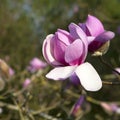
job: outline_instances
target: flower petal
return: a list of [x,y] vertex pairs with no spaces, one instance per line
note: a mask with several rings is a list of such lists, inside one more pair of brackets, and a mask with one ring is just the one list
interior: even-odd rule
[[88,45],[92,42],[94,41],[95,37],[91,36],[89,36],[87,37],[88,41]]
[[91,42],[89,45],[89,51],[92,52],[96,51],[97,50],[108,41],[112,39],[115,35],[113,32],[109,31],[106,31],[104,32],[98,36],[92,41]]
[[30,65],[35,68],[38,69],[43,68],[47,66],[47,64],[38,58],[36,57],[34,58],[30,61]]
[[86,35],[82,29],[77,25],[73,23],[72,22],[69,26],[70,33],[73,37],[75,39],[81,39],[81,40],[84,44],[84,53],[82,57],[82,61],[80,62],[84,62],[85,59],[87,55],[88,49],[88,40]]
[[54,51],[53,49],[54,53],[53,51],[54,55],[54,58],[59,62],[65,65],[67,65],[64,59],[66,47],[68,47],[56,37],[58,36],[55,36],[54,47]]
[[94,68],[91,64],[86,62],[87,63],[84,63],[77,67],[75,71],[76,75],[79,77],[81,84],[86,90],[91,91],[95,91],[99,90],[102,86],[102,82],[98,74]]
[[80,81],[78,77],[77,77],[75,73],[74,73],[69,77],[71,78],[69,78],[71,83],[76,86],[80,85]]
[[78,24],[86,34],[87,36],[91,36],[90,32],[87,27],[85,23],[80,23]]
[[115,34],[113,32],[109,31],[106,31],[104,32],[98,36],[96,37],[94,41],[98,41],[102,43],[104,43],[112,39],[113,37],[114,39]]
[[72,22],[69,26],[70,34],[74,37],[72,38],[77,39],[86,40],[86,35],[82,29],[77,25],[73,23]]
[[91,35],[96,37],[98,35],[102,33],[103,31],[104,33],[104,28],[101,22],[100,21],[100,20],[93,16],[89,15],[88,16],[86,23],[86,26],[88,29]]
[[53,46],[52,41],[54,36],[55,35],[51,34],[47,36],[43,43],[43,45],[42,49],[43,55],[46,60],[49,64],[56,65],[62,65],[54,59],[52,54],[51,51],[53,48]]
[[79,39],[76,40],[70,45],[66,48],[65,55],[65,61],[71,65],[78,64],[80,64],[78,63],[82,61],[82,57],[80,61],[80,58],[84,52],[83,50],[84,50],[82,41]]
[[60,29],[58,29],[56,33],[57,36],[60,41],[67,45],[71,44],[73,41],[73,39],[71,35],[70,37],[70,33],[64,30]]
[[63,80],[71,76],[75,70],[77,66],[67,66],[65,67],[59,67],[55,68],[49,72],[46,76],[47,78],[55,80]]

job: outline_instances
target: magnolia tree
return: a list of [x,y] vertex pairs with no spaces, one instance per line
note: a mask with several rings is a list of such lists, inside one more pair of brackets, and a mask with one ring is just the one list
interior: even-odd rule
[[[37,57],[33,58],[22,72],[17,72],[6,63],[10,60],[6,59],[7,60],[0,59],[0,93],[1,91],[0,100],[0,114],[3,118],[7,120],[11,119],[30,120],[62,120],[66,119],[70,120],[75,119],[75,120],[84,119],[84,116],[88,113],[92,114],[91,111],[93,105],[97,106],[95,110],[99,107],[100,111],[103,110],[106,116],[106,114],[113,120],[119,120],[120,110],[120,103],[116,101],[107,101],[96,99],[87,93],[95,93],[99,92],[103,88],[104,88],[103,84],[110,85],[116,84],[120,84],[119,81],[114,81],[116,78],[120,80],[120,67],[115,68],[103,59],[103,55],[104,55],[108,52],[110,42],[115,36],[114,32],[105,30],[104,26],[99,19],[89,14],[85,22],[76,24],[71,22],[68,26],[68,31],[63,29],[59,29],[53,34],[48,34],[43,42],[42,49],[43,56],[46,62]],[[88,62],[88,55],[93,58],[99,58],[102,64],[106,65],[111,71],[111,75],[107,76],[111,81],[104,80],[102,76],[97,69],[93,63]],[[98,119],[104,120],[103,116],[102,118],[97,112],[93,115]],[[50,69],[52,65],[53,69],[51,71]],[[56,81],[58,82],[53,82],[52,80]],[[74,9],[77,11],[77,8]]]

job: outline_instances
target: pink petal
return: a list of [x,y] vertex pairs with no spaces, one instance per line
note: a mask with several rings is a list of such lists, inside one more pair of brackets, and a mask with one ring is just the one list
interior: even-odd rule
[[78,24],[86,34],[87,36],[91,36],[91,35],[85,23],[80,23]]
[[28,86],[31,82],[32,81],[28,78],[26,78],[23,84],[24,89],[25,87],[29,87]]
[[103,32],[104,32],[104,28],[101,22],[100,21],[100,20],[93,16],[89,15],[88,16],[86,23],[86,26],[93,37],[94,35],[95,37]]
[[86,35],[82,29],[77,25],[73,23],[72,22],[69,26],[70,34],[74,37],[72,38],[77,39],[86,40]]
[[110,31],[106,31],[104,32],[98,36],[92,41],[91,42],[89,45],[89,50],[90,52],[94,52],[94,51],[99,49],[103,44],[110,40],[114,37],[114,33]]
[[59,62],[65,65],[66,65],[66,63],[64,59],[65,51],[65,50],[67,46],[62,42],[58,39],[57,39],[55,35],[54,48],[54,58]]
[[37,57],[33,58],[30,62],[30,65],[35,68],[43,68],[47,66],[47,64],[38,58]]
[[54,35],[52,34],[51,34],[47,36],[43,43],[43,48],[42,49],[43,55],[46,60],[49,64],[56,65],[62,65],[54,59],[52,54],[53,44],[52,45],[53,41],[52,43]]
[[59,40],[65,44],[68,45],[72,43],[73,41],[73,39],[70,35],[70,33],[64,30],[60,29],[58,29],[56,33]]
[[104,32],[95,38],[95,41],[100,41],[98,42],[104,43],[112,39],[113,37],[114,39],[115,34],[113,32],[109,31],[106,31]]
[[75,71],[76,75],[79,77],[81,84],[86,90],[91,91],[95,91],[99,90],[102,86],[102,82],[97,72],[91,64],[86,62],[87,63],[84,63],[78,66]]
[[84,44],[84,53],[82,57],[82,61],[80,62],[84,62],[85,59],[87,55],[88,49],[88,40],[86,35],[82,29],[77,25],[73,23],[72,23],[69,25],[69,29],[72,36],[76,39],[81,39],[81,40]]
[[66,48],[65,55],[65,61],[71,65],[80,64],[78,63],[82,61],[82,57],[80,60],[80,58],[84,52],[83,50],[84,50],[82,41],[79,39],[76,40],[70,45]]
[[59,67],[55,68],[49,72],[46,76],[47,78],[55,80],[63,80],[71,76],[75,70],[77,66],[67,66],[65,67]]
[[87,37],[88,41],[88,45],[89,44],[94,41],[95,37],[91,36],[89,36]]

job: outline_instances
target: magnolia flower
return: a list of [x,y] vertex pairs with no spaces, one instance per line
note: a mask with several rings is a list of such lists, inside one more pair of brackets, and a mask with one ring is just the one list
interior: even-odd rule
[[100,20],[93,16],[89,15],[88,16],[88,17],[85,23],[79,23],[79,25],[84,31],[88,37],[89,46],[88,48],[90,52],[93,52],[97,50],[108,41],[112,39],[114,37],[114,33],[110,31],[107,31],[105,30],[103,25]]
[[48,35],[44,41],[43,46],[43,55],[47,62],[56,68],[52,69],[46,76],[47,78],[55,80],[64,80],[72,76],[72,75],[76,75],[78,77],[81,84],[86,90],[92,91],[96,91],[100,89],[102,85],[101,79],[100,78],[98,74],[94,68],[91,64],[87,62],[85,64],[84,62],[86,58],[88,50],[88,42],[87,37],[83,30],[80,27],[73,23],[72,22],[69,26],[69,30],[70,32],[65,31],[65,30],[60,29],[59,28],[55,34],[52,34]]
[[36,58],[33,58],[30,62],[30,64],[27,69],[31,72],[33,73],[37,71],[46,67],[48,65],[46,63],[40,60],[41,59],[34,57]]

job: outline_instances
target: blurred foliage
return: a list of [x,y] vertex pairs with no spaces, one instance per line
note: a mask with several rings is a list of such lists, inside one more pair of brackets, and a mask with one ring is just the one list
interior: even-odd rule
[[[0,53],[0,57],[8,63],[15,71],[15,76],[6,82],[6,88],[1,92],[0,101],[4,103],[0,103],[4,113],[0,113],[0,120],[15,120],[22,119],[29,120],[42,120],[46,119],[50,120],[71,120],[76,118],[71,118],[69,114],[72,107],[78,98],[81,93],[81,88],[77,88],[73,87],[69,90],[73,91],[72,95],[62,91],[62,89],[64,87],[64,83],[60,82],[49,81],[44,77],[47,72],[49,68],[45,69],[43,73],[36,76],[37,73],[32,75],[26,71],[26,67],[31,59],[36,56],[43,59],[42,54],[42,43],[45,38],[47,34],[53,33],[59,28],[63,29],[67,29],[67,27],[71,22],[75,22],[77,24],[84,21],[89,13],[90,14],[94,15],[100,19],[103,23],[106,30],[110,30],[116,33],[116,36],[111,42],[110,48],[107,54],[103,56],[106,61],[111,64],[113,68],[120,67],[120,51],[119,47],[120,43],[120,33],[117,32],[117,27],[120,26],[120,0],[18,0],[0,0]],[[120,93],[119,85],[114,86],[112,85],[104,85],[101,91],[94,93],[88,92],[88,94],[94,98],[98,99],[102,101],[120,101],[119,97]],[[100,106],[90,103],[91,109],[89,112],[84,112],[84,115],[80,118],[83,120],[119,120],[119,117],[116,115],[115,117],[104,112]],[[93,64],[103,79],[105,75],[112,73],[112,70],[100,62],[100,60],[89,55],[87,59],[89,61]],[[33,76],[35,76],[33,83],[27,89],[23,90],[22,85],[26,77],[31,77],[33,80]],[[18,92],[20,94],[13,95]],[[12,105],[12,109],[8,104]],[[20,111],[22,107],[22,112]],[[77,94],[78,96],[73,95]]]

